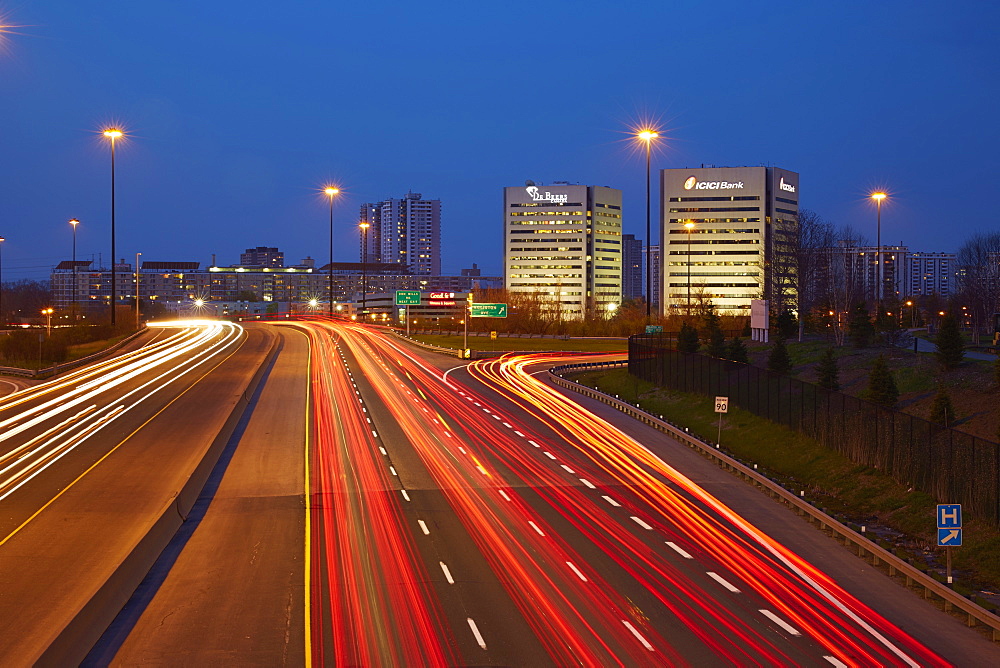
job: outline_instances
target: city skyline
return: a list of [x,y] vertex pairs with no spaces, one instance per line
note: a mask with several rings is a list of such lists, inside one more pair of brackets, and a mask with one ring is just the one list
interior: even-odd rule
[[[357,212],[361,204],[408,191],[433,193],[448,209],[442,228],[442,273],[455,274],[475,261],[492,276],[502,268],[502,187],[528,180],[602,184],[623,190],[624,231],[643,240],[644,163],[629,139],[629,127],[648,118],[664,135],[653,148],[653,169],[724,165],[784,165],[802,174],[802,205],[838,225],[851,224],[873,238],[875,225],[869,190],[884,187],[890,194],[883,211],[882,240],[925,252],[952,252],[990,221],[954,213],[954,186],[967,183],[992,190],[990,166],[999,141],[987,114],[998,94],[987,33],[993,6],[937,8],[907,3],[819,8],[777,3],[764,12],[735,3],[717,3],[710,17],[699,7],[671,8],[641,3],[626,13],[595,5],[555,2],[460,13],[441,5],[384,14],[377,5],[345,8],[287,8],[275,18],[263,3],[243,3],[238,14],[225,7],[197,7],[180,16],[173,9],[109,2],[98,11],[60,1],[0,7],[10,30],[1,38],[0,77],[11,103],[0,110],[5,129],[0,216],[5,280],[46,278],[52,266],[70,257],[70,218],[79,219],[78,258],[109,254],[109,150],[99,131],[111,122],[125,127],[117,158],[118,255],[141,251],[152,260],[191,259],[231,264],[248,245],[280,246],[290,258],[326,258],[328,210],[322,187],[333,181],[344,191],[335,204],[335,259],[353,259],[358,247]],[[593,30],[595,26],[631,38],[615,51],[549,40],[550,31]],[[385,38],[378,49],[355,49],[346,31],[329,25],[365,25],[377,20]],[[360,94],[391,78],[402,105]],[[685,25],[691,34],[665,43],[654,28],[658,25]],[[596,80],[613,81],[597,99],[572,92]],[[768,32],[783,38],[781,51],[772,51],[747,35]],[[703,83],[715,77],[720,91],[706,95]],[[709,34],[713,50],[695,48]]]

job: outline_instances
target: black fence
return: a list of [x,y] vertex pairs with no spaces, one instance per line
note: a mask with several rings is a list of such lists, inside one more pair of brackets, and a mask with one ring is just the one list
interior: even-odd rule
[[1000,444],[986,440],[851,396],[752,366],[697,354],[679,352],[661,337],[637,335],[629,339],[629,373],[652,383],[678,391],[696,393],[711,397],[727,396],[731,404],[801,432],[854,461],[887,473],[900,483],[929,493],[942,503],[962,503],[973,516],[1000,526]]

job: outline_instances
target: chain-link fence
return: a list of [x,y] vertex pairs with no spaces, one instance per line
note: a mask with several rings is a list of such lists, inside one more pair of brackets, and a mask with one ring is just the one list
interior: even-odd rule
[[666,337],[637,335],[629,338],[629,372],[654,384],[679,391],[697,393],[707,396],[728,396],[731,404],[799,431],[856,462],[888,473],[900,483],[929,493],[942,503],[963,503],[975,517],[1000,525],[1000,444],[983,439],[854,397],[752,366],[696,354],[677,352]]

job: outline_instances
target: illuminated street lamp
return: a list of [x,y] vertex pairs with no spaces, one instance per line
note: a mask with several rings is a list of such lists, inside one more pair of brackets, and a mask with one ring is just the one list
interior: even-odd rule
[[140,282],[139,263],[139,259],[142,253],[137,251],[136,255],[135,272],[135,288],[136,294],[135,298],[136,316],[136,330],[138,330],[140,326]]
[[333,274],[333,238],[334,234],[333,217],[333,210],[334,198],[340,192],[338,188],[331,185],[326,187],[323,192],[329,197],[329,273],[328,294],[329,302],[328,313],[331,318],[333,315],[333,285],[334,281]]
[[0,325],[6,324],[6,318],[4,317],[3,304],[3,287],[2,264],[2,248],[5,238],[0,235]]
[[76,237],[77,227],[80,221],[74,218],[68,221],[71,224],[73,232],[72,255],[72,306],[71,310],[74,323],[77,319],[77,277],[76,254]]
[[115,260],[116,256],[115,237],[115,152],[116,140],[123,138],[123,133],[120,129],[113,127],[103,129],[103,136],[107,137],[110,141],[111,147],[111,297],[110,301],[111,305],[111,323],[113,327],[116,323],[116,302],[117,294]]
[[879,191],[871,194],[870,198],[876,202],[877,212],[877,231],[876,254],[876,260],[878,268],[877,312],[881,312],[881,303],[883,298],[884,282],[882,259],[882,254],[880,230],[880,222],[882,202],[887,198],[887,193]]
[[49,308],[42,309],[41,314],[46,316],[47,320],[47,337],[51,336],[51,317],[54,311],[50,306]]
[[359,224],[362,231],[362,283],[361,287],[362,295],[362,316],[366,311],[366,300],[367,278],[367,261],[368,239],[368,231],[370,224],[364,221]]
[[691,260],[692,256],[691,249],[691,237],[692,231],[695,226],[694,221],[689,220],[683,224],[687,231],[688,242],[687,265],[687,316],[690,317],[691,313]]
[[640,129],[634,137],[645,144],[646,162],[646,282],[646,318],[648,323],[651,316],[652,289],[651,284],[652,273],[650,248],[651,244],[650,197],[650,166],[651,142],[660,136],[658,131],[648,127]]

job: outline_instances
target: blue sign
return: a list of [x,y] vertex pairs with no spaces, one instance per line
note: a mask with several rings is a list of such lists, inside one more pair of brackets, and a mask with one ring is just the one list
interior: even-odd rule
[[960,528],[938,528],[938,546],[962,546],[962,529]]
[[939,504],[937,507],[937,529],[953,529],[962,527],[961,508],[961,504]]

